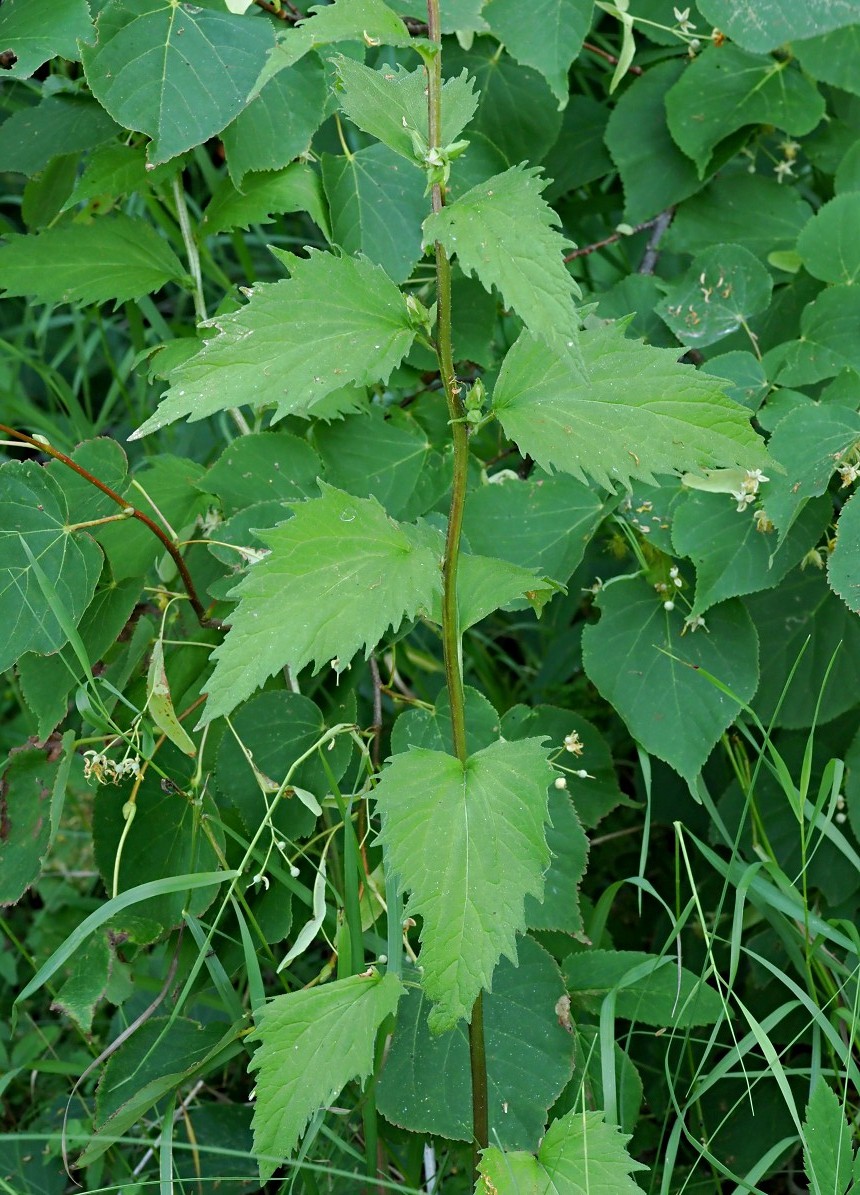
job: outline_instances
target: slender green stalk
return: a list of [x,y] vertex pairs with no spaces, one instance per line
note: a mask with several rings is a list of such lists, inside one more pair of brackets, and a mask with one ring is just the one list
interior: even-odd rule
[[[454,452],[452,489],[443,572],[443,596],[442,629],[446,680],[450,706],[454,752],[462,763],[467,758],[461,640],[457,599],[457,577],[467,482],[468,456],[468,432],[460,389],[454,370],[452,340],[451,269],[444,248],[436,241],[437,313],[436,350],[449,413]],[[488,1146],[488,1104],[482,997],[479,993],[473,1007],[469,1031],[473,1118],[474,1168],[476,1173],[480,1152]],[[428,143],[431,149],[442,148],[442,92],[439,0],[428,0],[428,32],[436,50],[428,65]],[[439,212],[445,203],[441,183],[434,183],[431,193],[433,212]]]

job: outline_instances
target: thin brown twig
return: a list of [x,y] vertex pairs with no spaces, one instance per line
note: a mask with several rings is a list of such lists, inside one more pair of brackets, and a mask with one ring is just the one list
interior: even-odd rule
[[37,451],[42,452],[61,462],[98,489],[128,513],[128,517],[142,522],[160,541],[175,563],[193,609],[202,627],[223,630],[225,626],[218,620],[209,618],[198,595],[186,564],[178,547],[153,520],[100,480],[65,454],[46,442],[0,423],[0,432],[28,445]]
[[663,236],[671,223],[675,213],[675,206],[670,206],[658,215],[654,221],[653,230],[649,240],[638,271],[640,274],[647,275],[653,274],[659,257],[659,247]]
[[663,214],[661,216],[655,217],[647,221],[643,222],[624,232],[618,231],[597,242],[575,249],[564,257],[563,262],[567,263],[575,259],[592,253],[615,243],[624,237],[633,235],[655,226]]
[[[588,42],[583,42],[583,48],[588,50],[604,59],[610,65],[615,66],[618,62],[618,58],[600,47]],[[628,73],[640,76],[643,72],[643,68],[637,65],[632,65],[628,67]]]

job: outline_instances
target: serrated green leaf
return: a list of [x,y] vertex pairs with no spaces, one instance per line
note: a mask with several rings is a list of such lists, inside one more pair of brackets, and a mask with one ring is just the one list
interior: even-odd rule
[[375,497],[392,517],[400,517],[413,495],[423,470],[429,459],[431,446],[425,430],[406,413],[395,407],[385,412],[375,406],[369,412],[327,425],[318,425],[314,430],[314,443],[320,455],[327,482],[360,497]]
[[51,832],[51,792],[59,765],[58,760],[51,760],[49,751],[30,747],[11,753],[0,771],[0,809],[2,813],[2,832],[0,836],[0,906],[16,903],[39,875],[42,861],[48,850]]
[[766,513],[784,538],[798,515],[810,498],[824,494],[838,465],[860,441],[860,417],[855,410],[840,406],[810,405],[791,410],[776,426],[769,442],[769,454],[784,467],[785,473],[773,474],[763,493]]
[[[778,588],[744,598],[744,603],[767,650],[762,652],[760,682],[753,705],[764,724],[796,729],[825,724],[856,705],[857,662],[860,657],[860,621],[829,588],[822,572],[812,566],[804,570],[797,569],[787,577]],[[797,668],[787,692],[785,686],[796,663]],[[832,659],[833,663],[825,687],[825,678]]]
[[406,913],[423,917],[421,960],[423,988],[436,1005],[429,1017],[431,1032],[443,1032],[471,1015],[472,1003],[483,988],[491,986],[494,968],[502,955],[516,959],[516,933],[525,929],[524,902],[528,893],[540,897],[549,854],[546,843],[547,787],[554,774],[540,739],[528,739],[515,743],[497,742],[469,757],[465,764],[445,753],[415,748],[393,758],[384,770],[374,794],[382,818],[381,839],[404,888],[411,892]]
[[44,169],[55,156],[75,153],[100,145],[116,136],[121,130],[102,107],[83,96],[60,94],[48,97],[36,106],[21,109],[0,124],[0,156],[4,169],[31,176]]
[[[776,180],[743,169],[722,171],[700,193],[681,203],[660,245],[672,251],[695,254],[715,243],[740,245],[764,259],[772,252],[793,249],[800,231],[812,213],[809,205],[796,189],[779,184]],[[756,218],[750,220],[750,212],[755,212]]]
[[696,567],[695,600],[689,614],[698,615],[725,599],[775,587],[820,539],[832,517],[832,504],[828,499],[807,507],[786,538],[761,532],[750,511],[738,513],[734,502],[726,495],[690,492],[675,507],[672,528],[672,542],[677,553],[689,557]]
[[[490,1134],[509,1149],[535,1147],[544,1131],[547,1110],[570,1076],[571,1038],[559,1022],[556,1006],[566,993],[557,963],[533,940],[527,936],[518,941],[518,965],[503,958],[494,974],[493,987],[483,998]],[[426,1024],[431,1005],[422,991],[413,987],[400,1003],[396,1026],[376,1089],[379,1110],[388,1121],[411,1131],[467,1141],[472,1137],[471,1083],[467,1029],[462,1023],[443,1035],[433,1034]]]
[[[464,553],[460,558],[457,582],[459,628],[463,632],[495,611],[525,598],[538,613],[558,590],[557,586],[543,578],[533,569],[520,567],[505,560]],[[431,617],[441,625],[442,621],[441,595],[434,603]]]
[[269,81],[223,132],[222,137],[230,176],[236,188],[242,188],[244,178],[249,172],[278,170],[284,168],[307,149],[324,116],[327,90],[323,65],[318,56],[312,55],[295,64],[290,70],[281,72]]
[[[467,163],[478,153],[478,134],[504,159],[504,166],[514,166],[526,161],[539,163],[555,142],[561,128],[562,114],[558,109],[558,102],[541,74],[517,63],[507,53],[499,53],[498,41],[489,37],[477,37],[467,52],[454,42],[445,46],[443,68],[449,76],[460,75],[464,69],[475,78],[479,100],[474,118],[466,128],[465,136],[470,139],[469,152],[457,162]],[[491,171],[485,171],[480,177],[485,179]]]
[[792,51],[806,71],[817,80],[856,94],[860,93],[860,82],[857,75],[856,66],[860,52],[860,22],[852,25],[807,39],[793,41]]
[[806,0],[801,4],[787,4],[780,0],[698,0],[698,7],[705,17],[745,49],[759,53],[770,51],[791,40],[806,38],[857,23],[857,8],[854,0]]
[[102,565],[102,552],[88,535],[75,535],[67,529],[70,519],[65,494],[56,481],[35,463],[11,461],[0,467],[0,617],[4,634],[0,640],[0,673],[9,667],[26,651],[48,654],[57,650],[67,642],[67,634],[58,621],[37,578],[24,546],[29,548],[74,626],[91,601]]
[[317,480],[323,467],[320,459],[309,443],[291,434],[280,432],[266,432],[242,436],[231,442],[198,482],[198,486],[204,493],[217,495],[226,516],[259,502],[262,498],[288,502],[318,494]]
[[539,71],[547,80],[562,107],[568,101],[568,70],[579,53],[592,22],[593,0],[538,0],[530,6],[528,20],[524,20],[521,6],[517,0],[490,0],[482,12],[491,30],[516,60]]
[[391,971],[383,976],[353,976],[311,989],[281,995],[260,1006],[251,1039],[259,1042],[250,1067],[257,1072],[256,1097],[254,1108],[254,1148],[259,1160],[261,1177],[264,1182],[293,1151],[308,1120],[316,1110],[329,1104],[350,1079],[364,1079],[373,1068],[376,1029],[395,1010],[404,987]]
[[117,213],[97,219],[88,225],[67,224],[48,229],[35,235],[8,237],[0,249],[0,285],[8,296],[21,295],[43,302],[95,303],[136,298],[157,290],[166,283],[184,277],[187,272],[166,241],[146,222]]
[[583,636],[584,670],[605,699],[611,702],[637,742],[692,782],[718,740],[740,711],[739,704],[696,672],[703,667],[735,693],[739,701],[749,701],[758,687],[758,637],[751,621],[737,598],[711,609],[705,627],[683,636],[684,616],[679,610],[665,611],[661,596],[642,578],[616,580],[599,592],[600,622],[586,627]]
[[257,83],[257,91],[273,76],[298,62],[310,50],[340,42],[357,41],[367,44],[408,47],[412,40],[402,20],[381,0],[334,0],[333,3],[312,5],[307,17],[278,38],[277,45]]
[[565,584],[582,559],[587,545],[605,514],[605,504],[591,488],[565,475],[547,476],[533,473],[526,481],[515,477],[486,484],[469,494],[464,519],[464,532],[473,551],[480,554],[500,556],[525,568],[531,568]]
[[814,276],[827,282],[851,285],[860,277],[860,247],[856,235],[860,213],[860,193],[851,192],[837,196],[822,206],[806,225],[798,237],[797,250],[807,271]]
[[375,499],[358,498],[320,482],[322,497],[293,505],[293,519],[260,535],[271,553],[248,573],[233,592],[240,604],[231,619],[233,628],[213,654],[218,663],[209,684],[205,722],[229,711],[287,663],[295,673],[312,661],[316,669],[336,658],[344,668],[359,649],[375,647],[389,627],[428,608],[441,583],[439,538],[436,533],[392,522]]
[[237,189],[229,178],[225,178],[215,191],[203,214],[201,228],[203,233],[212,235],[237,228],[247,228],[252,224],[268,224],[279,214],[306,210],[329,241],[331,236],[327,209],[319,175],[306,163],[296,162],[279,171],[268,171],[244,176],[241,191]]
[[840,514],[837,529],[836,544],[828,560],[828,580],[831,587],[854,613],[860,613],[860,504],[856,500],[856,495],[852,495]]
[[644,1165],[631,1159],[625,1147],[629,1137],[604,1122],[603,1113],[574,1110],[551,1124],[540,1146],[537,1157],[521,1152],[507,1153],[494,1146],[483,1149],[475,1195],[636,1195],[641,1189],[629,1175],[634,1171],[648,1169]]
[[561,965],[573,1006],[594,1015],[598,1015],[606,995],[614,993],[615,1016],[652,1026],[681,1028],[715,1023],[723,1013],[724,1006],[718,992],[685,967],[679,970],[676,958],[670,956],[660,957],[637,951],[590,950],[569,955]]
[[0,53],[12,53],[16,60],[3,70],[6,77],[17,79],[27,78],[49,59],[55,57],[77,61],[79,57],[78,41],[87,42],[92,35],[93,29],[87,0],[6,0],[0,11]]
[[675,351],[655,348],[626,338],[618,325],[607,325],[582,333],[581,344],[588,381],[583,381],[563,358],[524,332],[505,358],[494,393],[494,410],[507,434],[547,472],[557,468],[584,481],[588,475],[608,489],[636,478],[652,483],[656,474],[721,465],[741,465],[750,468],[764,461],[763,445],[749,425],[749,413],[724,396],[724,384],[677,361]]
[[83,48],[82,58],[88,84],[94,96],[120,125],[146,134],[152,139],[148,154],[150,163],[162,163],[207,140],[225,128],[242,110],[275,42],[271,22],[238,17],[224,11],[168,0],[109,0],[97,19],[97,45]]
[[[365,259],[344,257],[313,250],[307,259],[290,258],[291,278],[272,284],[258,284],[245,308],[213,321],[220,334],[205,342],[199,352],[171,374],[171,389],[154,414],[130,438],[137,439],[185,416],[194,421],[239,404],[277,403],[276,416],[319,414],[322,402],[352,383],[362,386],[386,380],[409,349],[415,336],[403,295],[382,270]],[[354,409],[355,401],[346,393],[339,410]],[[326,418],[336,413],[328,407]]]
[[322,158],[322,177],[331,216],[332,240],[348,254],[361,253],[382,267],[394,282],[405,282],[423,253],[419,226],[427,210],[424,174],[414,165],[406,163],[385,144],[374,144],[347,156],[325,154]]
[[648,219],[699,191],[702,183],[694,166],[675,144],[666,125],[665,97],[685,69],[678,61],[670,61],[651,68],[629,86],[617,101],[609,117],[605,137],[606,146],[620,174],[625,200],[624,214],[627,221],[634,224]]
[[780,344],[765,357],[771,379],[785,386],[805,386],[833,377],[846,367],[860,372],[860,340],[855,333],[860,319],[860,286],[829,286],[802,310],[800,322],[800,338]]
[[[341,57],[336,60],[336,67],[343,90],[339,96],[341,109],[357,126],[381,141],[393,151],[414,163],[417,155],[409,131],[414,129],[428,142],[428,110],[426,72],[422,66],[410,72],[401,65],[374,70],[352,59]],[[473,117],[479,98],[474,91],[474,83],[465,70],[460,75],[444,81],[442,92],[442,146],[456,141],[463,129]]]
[[753,254],[739,245],[715,245],[696,256],[685,275],[674,283],[656,308],[657,312],[679,340],[687,346],[707,346],[737,330],[750,317],[764,310],[769,304],[772,291],[772,276]]
[[670,131],[679,148],[696,163],[700,178],[704,176],[717,144],[735,131],[750,125],[771,124],[792,135],[802,135],[812,131],[824,115],[825,102],[812,81],[787,59],[777,60],[750,54],[731,43],[720,47],[708,46],[686,68],[682,78],[666,93],[666,112]]
[[476,186],[424,222],[424,245],[439,241],[451,257],[455,254],[462,270],[475,275],[488,291],[495,285],[507,305],[515,310],[533,334],[558,347],[576,361],[579,323],[572,297],[579,292],[561,257],[570,244],[555,228],[559,219],[539,194],[546,184],[540,180],[538,170],[515,167]]
[[844,1195],[851,1185],[854,1156],[851,1128],[839,1097],[828,1085],[823,1076],[819,1075],[806,1109],[804,1125],[804,1167],[811,1191],[818,1195]]
[[95,1007],[102,997],[110,976],[112,955],[107,934],[102,932],[93,934],[72,961],[69,976],[58,989],[51,1004],[52,1011],[60,1011],[73,1020],[86,1035],[91,1032]]

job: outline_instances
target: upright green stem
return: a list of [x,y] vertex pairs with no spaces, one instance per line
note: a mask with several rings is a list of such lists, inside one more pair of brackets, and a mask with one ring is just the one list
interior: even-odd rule
[[[454,369],[452,343],[451,266],[443,246],[436,241],[437,313],[436,349],[449,413],[454,452],[452,490],[443,571],[443,596],[442,627],[445,668],[450,707],[454,753],[463,764],[467,758],[461,640],[457,596],[457,578],[467,482],[468,456],[468,430],[464,418],[465,411]],[[469,1030],[473,1117],[474,1163],[476,1172],[480,1151],[488,1146],[488,1104],[482,997],[479,993],[473,1007]],[[428,66],[428,144],[431,149],[442,147],[442,90],[439,0],[428,0],[428,33],[437,49]],[[439,213],[445,203],[443,188],[437,183],[431,188],[432,211]]]

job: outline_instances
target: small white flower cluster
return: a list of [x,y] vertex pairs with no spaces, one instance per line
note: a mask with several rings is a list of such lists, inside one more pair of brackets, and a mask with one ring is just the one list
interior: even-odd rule
[[841,480],[841,484],[842,488],[848,487],[856,481],[860,475],[860,464],[856,463],[846,463],[839,466],[838,470]]
[[797,154],[801,147],[799,143],[792,140],[787,140],[780,143],[780,147],[785,157],[774,166],[774,172],[777,176],[777,180],[780,184],[788,177],[794,177],[794,165]]
[[582,756],[584,749],[584,745],[579,735],[576,731],[572,731],[564,738],[564,746],[565,750],[577,756]]
[[837,824],[842,825],[846,823],[847,815],[845,812],[845,797],[841,794],[839,794],[836,799],[836,811],[834,819]]
[[84,767],[84,775],[87,780],[94,777],[99,784],[119,784],[127,778],[138,779],[141,769],[141,760],[136,756],[128,756],[117,762],[109,758],[105,753],[88,750],[83,753],[85,762]]
[[737,512],[743,512],[755,499],[760,485],[770,480],[760,469],[746,470],[745,478],[741,482],[740,488],[731,492],[731,496],[737,503]]
[[706,624],[704,618],[699,614],[694,616],[689,616],[685,619],[682,631],[682,635],[689,631],[693,633],[700,628],[707,630]]

